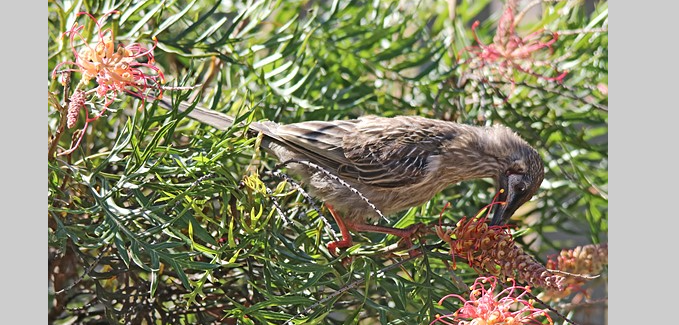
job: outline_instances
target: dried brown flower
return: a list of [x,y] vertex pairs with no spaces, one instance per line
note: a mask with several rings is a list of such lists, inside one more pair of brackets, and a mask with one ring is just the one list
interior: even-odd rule
[[571,274],[573,276],[568,276],[564,282],[565,290],[559,291],[547,290],[542,297],[543,300],[558,300],[563,298],[575,291],[582,291],[582,286],[593,276],[600,274],[608,262],[608,246],[605,242],[604,244],[593,244],[576,247],[572,249],[564,249],[556,256],[549,259],[546,264],[546,267],[553,270],[557,270]]

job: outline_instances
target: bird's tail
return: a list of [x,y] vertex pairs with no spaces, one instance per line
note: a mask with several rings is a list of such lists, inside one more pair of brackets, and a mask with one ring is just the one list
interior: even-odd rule
[[[234,122],[234,118],[220,112],[198,106],[196,106],[187,114],[190,118],[200,122],[214,127],[221,130],[227,130]],[[191,104],[182,101],[177,107],[180,112],[185,112],[191,108]],[[165,99],[161,99],[159,102],[160,105],[169,110],[174,109],[171,103]]]
[[[199,106],[195,106],[191,110],[192,104],[185,102],[180,102],[177,108],[180,112],[184,112],[190,110],[187,116],[192,119],[211,126],[221,130],[225,130],[232,126],[235,120],[234,118],[223,113]],[[280,146],[276,144],[284,142],[276,133],[278,124],[271,122],[251,122],[248,127],[248,133],[255,136],[261,132],[264,136],[261,145],[266,151],[273,152],[276,156],[280,157]],[[172,104],[165,99],[160,99],[158,104],[169,110],[173,110]]]

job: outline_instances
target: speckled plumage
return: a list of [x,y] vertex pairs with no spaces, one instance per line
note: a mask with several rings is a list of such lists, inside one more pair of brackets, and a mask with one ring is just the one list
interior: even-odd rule
[[[341,179],[359,192],[386,216],[426,202],[437,193],[450,185],[469,180],[483,178],[494,178],[498,188],[506,190],[500,197],[508,202],[496,211],[492,224],[503,224],[517,209],[534,195],[543,179],[543,163],[536,150],[506,126],[480,127],[414,116],[401,116],[389,118],[366,116],[354,120],[312,121],[283,125],[272,122],[252,122],[249,130],[264,133],[262,147],[282,161],[307,161],[322,168],[325,172],[300,163],[289,163],[290,170],[301,177],[311,193],[331,206],[339,213],[349,229],[357,231],[376,230],[362,226],[378,220],[378,213],[363,199],[351,189],[336,180]],[[232,117],[214,111],[197,107],[189,113],[189,117],[223,130],[233,123]],[[391,233],[386,226],[375,231]],[[187,110],[187,105],[181,105],[180,110]]]

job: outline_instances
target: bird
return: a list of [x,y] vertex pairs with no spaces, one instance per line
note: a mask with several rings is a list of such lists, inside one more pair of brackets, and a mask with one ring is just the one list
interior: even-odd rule
[[[352,232],[374,232],[398,236],[408,241],[419,228],[417,224],[403,229],[375,224],[382,216],[389,215],[426,203],[445,188],[461,182],[486,178],[493,179],[499,203],[496,207],[489,225],[504,225],[519,207],[531,199],[537,192],[544,178],[544,164],[537,150],[511,129],[503,125],[479,126],[417,116],[380,117],[371,114],[354,119],[327,121],[306,121],[288,124],[281,124],[271,121],[250,122],[248,132],[262,135],[261,145],[265,152],[272,154],[281,162],[286,162],[289,172],[300,177],[311,195],[323,201],[339,228],[342,238],[327,245],[328,250],[336,256],[337,249],[353,246]],[[234,118],[221,112],[180,101],[177,107],[180,112],[188,111],[188,117],[221,130],[227,130],[234,122]],[[173,105],[163,98],[160,104],[171,110]]]

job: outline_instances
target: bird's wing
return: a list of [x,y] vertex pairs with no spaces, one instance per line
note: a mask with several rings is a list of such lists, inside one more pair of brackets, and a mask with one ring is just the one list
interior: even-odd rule
[[356,133],[356,126],[357,120],[338,120],[336,121],[310,121],[284,125],[280,125],[271,131],[275,140],[305,157],[311,162],[335,172],[342,166],[346,164],[351,164],[351,161],[345,157],[343,146],[343,138],[348,134],[352,134]]
[[[433,155],[437,155],[442,141],[454,138],[458,133],[446,123],[419,117],[405,117],[385,118],[370,116],[355,120],[321,121],[302,122],[286,125],[259,123],[251,123],[251,130],[262,132],[272,141],[278,143],[300,154],[309,161],[328,169],[347,179],[373,186],[388,188],[410,185],[424,181],[430,159]],[[233,122],[233,117],[214,111],[196,106],[189,114],[189,117],[223,130],[229,127]],[[184,111],[191,107],[186,103],[180,103],[179,110]],[[171,108],[169,102],[161,102],[165,106]]]
[[440,154],[441,143],[456,136],[455,129],[445,127],[438,121],[415,117],[407,117],[387,118],[370,118],[359,125],[355,136],[345,138],[345,156],[352,162],[340,168],[340,174],[346,177],[353,177],[364,183],[380,187],[399,187],[419,183],[425,180],[431,157]]
[[274,133],[297,151],[308,157],[310,161],[332,170],[344,178],[368,185],[387,188],[405,186],[423,181],[431,155],[438,155],[441,142],[456,135],[450,129],[442,129],[437,121],[413,117],[382,118],[368,117],[357,120],[324,122],[316,121],[282,125]]

